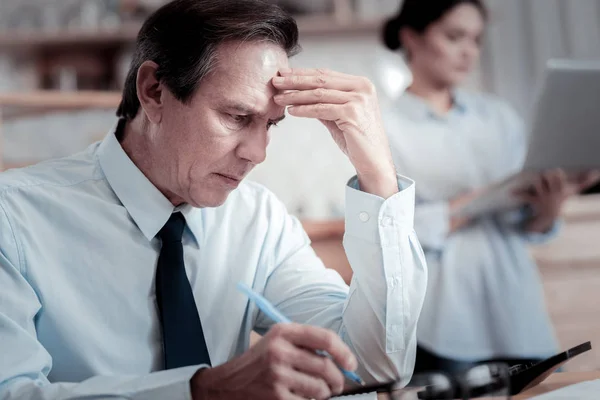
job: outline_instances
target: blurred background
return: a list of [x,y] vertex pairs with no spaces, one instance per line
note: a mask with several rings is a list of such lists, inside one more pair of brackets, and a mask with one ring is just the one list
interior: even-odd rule
[[[113,111],[130,61],[132,44],[143,19],[164,0],[0,0],[0,90],[3,94],[2,109],[3,161],[6,166],[22,165],[46,158],[70,154],[103,137],[114,122]],[[530,116],[535,86],[547,59],[553,57],[600,58],[600,0],[489,0],[491,20],[485,40],[482,64],[469,85],[496,93],[513,104],[526,120]],[[291,61],[294,66],[326,67],[369,77],[378,85],[382,102],[392,100],[405,85],[406,77],[396,54],[384,50],[379,41],[381,22],[399,9],[399,0],[274,0],[298,15],[303,51]],[[354,172],[343,155],[339,154],[325,129],[313,121],[289,119],[275,130],[267,161],[254,172],[253,179],[264,183],[282,199],[295,214],[308,218],[339,217],[343,212],[344,181]],[[20,98],[6,98],[8,94],[27,94],[39,90],[52,91],[45,97]],[[94,91],[83,96],[48,96],[75,91]]]
[[[102,138],[115,123],[114,113],[120,97],[119,91],[129,66],[133,42],[144,18],[164,1],[160,0],[0,0],[0,147],[4,169],[73,153]],[[480,67],[467,86],[498,94],[507,100],[528,120],[534,103],[535,89],[547,60],[553,58],[600,59],[600,0],[488,0],[491,18],[483,47],[484,51]],[[278,0],[280,4],[298,16],[303,51],[291,61],[293,66],[324,67],[369,77],[377,86],[383,104],[393,101],[409,80],[399,61],[399,55],[384,50],[380,40],[381,21],[398,11],[399,0]],[[595,243],[600,237],[600,201],[595,194],[572,200],[565,209],[565,226],[560,237],[551,243],[532,250],[541,267],[549,308],[562,345],[567,346],[600,337],[600,321],[594,309],[600,284],[600,247]],[[267,161],[254,171],[251,178],[264,184],[281,198],[292,213],[306,221],[331,221],[343,217],[345,183],[355,172],[319,122],[289,118],[274,130]],[[574,361],[568,369],[600,369],[600,352]],[[336,262],[339,252],[322,253],[325,262]],[[321,238],[326,245],[328,238],[313,236],[318,252]]]

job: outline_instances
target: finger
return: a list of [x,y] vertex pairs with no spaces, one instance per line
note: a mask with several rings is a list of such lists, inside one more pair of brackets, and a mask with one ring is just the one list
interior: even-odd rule
[[295,348],[292,355],[294,361],[293,365],[297,370],[305,373],[311,376],[322,379],[326,382],[334,395],[340,394],[342,392],[344,385],[344,377],[339,368],[335,365],[331,359],[317,355],[312,351],[304,349]]
[[357,360],[346,344],[342,341],[340,337],[332,331],[318,327],[295,324],[286,324],[284,329],[281,329],[280,335],[296,346],[314,350],[322,350],[328,352],[333,358],[335,363],[339,364],[343,369],[354,371],[357,367]]
[[320,88],[347,91],[352,91],[360,89],[360,88],[356,80],[346,78],[337,76],[312,76],[290,75],[292,76],[278,77],[274,77],[272,80],[273,85],[280,90],[308,90]]
[[291,399],[298,395],[303,399],[310,398],[329,398],[331,395],[331,389],[323,379],[298,371],[295,366],[296,358],[298,352],[303,351],[283,336],[288,326],[294,324],[278,324],[271,329],[264,338],[264,342],[267,346],[264,358],[268,365],[264,379],[273,384],[273,389],[278,398]]
[[566,190],[568,182],[568,177],[566,173],[563,169],[558,169],[556,172],[556,181],[557,191],[563,194]]
[[275,390],[284,398],[292,398],[288,394],[300,396],[303,399],[311,398],[318,399],[326,399],[330,398],[332,394],[331,390],[325,381],[296,370],[286,365],[271,365],[267,378],[276,383]]
[[340,120],[343,115],[348,113],[345,109],[346,105],[344,104],[335,104],[317,103],[319,104],[290,106],[287,110],[290,115],[298,117],[309,118],[314,118],[329,121],[335,121]]
[[279,74],[282,76],[300,75],[301,76],[334,76],[351,79],[355,79],[359,77],[353,75],[347,74],[337,71],[332,70],[325,68],[285,68],[279,70]]
[[275,393],[274,394],[278,399],[291,400],[306,400],[306,398],[291,392],[291,391],[288,387],[284,385],[280,385],[279,387],[275,389]]
[[551,183],[552,177],[552,172],[548,172],[543,174],[540,181],[541,185],[540,190],[541,188],[540,194],[543,195],[547,195],[551,193],[552,191]]
[[274,100],[277,104],[282,106],[299,105],[308,105],[317,103],[340,104],[344,104],[352,100],[352,93],[335,90],[318,88],[318,89],[298,91],[293,91],[279,94],[274,96]]
[[524,192],[516,192],[513,194],[515,198],[521,202],[528,204],[533,205],[537,204],[539,201],[539,197],[523,191]]
[[302,372],[289,369],[286,370],[289,375],[289,388],[292,393],[300,396],[304,399],[329,399],[333,394],[330,387],[324,380],[306,374]]
[[541,176],[539,178],[534,181],[531,185],[532,191],[534,195],[541,197],[545,195],[545,189],[544,178],[545,177]]
[[561,181],[560,171],[562,170],[553,170],[544,175],[546,182],[547,187],[550,193],[560,193],[561,189],[561,184],[560,179]]
[[599,182],[600,180],[600,170],[594,170],[586,172],[580,180],[579,186],[580,190],[585,190],[593,186]]

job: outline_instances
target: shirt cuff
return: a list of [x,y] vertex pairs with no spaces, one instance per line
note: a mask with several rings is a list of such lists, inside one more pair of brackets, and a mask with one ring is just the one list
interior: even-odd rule
[[[192,400],[191,385],[191,380],[198,371],[207,368],[211,366],[202,364],[202,365],[189,366],[170,370],[162,371],[157,374],[151,374],[146,377],[148,380],[147,384],[150,386],[157,386],[153,389],[149,390],[140,389],[131,398],[156,399],[166,399],[164,398],[187,400]],[[146,384],[142,383],[140,385],[142,389]]]
[[448,202],[444,201],[416,204],[415,217],[415,230],[424,249],[436,251],[442,251],[444,247],[450,231],[450,214]]
[[[562,228],[562,220],[556,219],[550,228],[545,232],[529,232],[523,231],[523,235],[525,239],[531,244],[542,244],[547,242],[556,237],[559,233]],[[521,229],[524,230],[524,226],[529,219],[533,217],[533,212],[532,208],[528,206],[524,206],[519,209],[519,214]]]
[[366,241],[384,246],[398,246],[400,242],[397,234],[405,229],[398,230],[398,227],[413,230],[414,224],[415,184],[413,180],[397,174],[399,192],[387,199],[361,191],[357,176],[350,179],[346,188],[346,209],[345,214],[346,234],[360,238]]
[[563,225],[562,220],[558,219],[554,221],[554,222],[549,230],[545,232],[525,232],[524,235],[527,241],[532,244],[542,244],[547,242],[551,240],[557,236],[561,230]]

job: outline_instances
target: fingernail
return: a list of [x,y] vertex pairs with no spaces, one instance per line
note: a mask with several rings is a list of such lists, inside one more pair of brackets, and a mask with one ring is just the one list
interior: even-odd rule
[[351,371],[355,371],[357,369],[358,365],[356,357],[353,355],[351,355],[346,361],[346,369]]
[[273,83],[276,84],[282,84],[284,82],[285,78],[281,77],[274,77],[273,79]]

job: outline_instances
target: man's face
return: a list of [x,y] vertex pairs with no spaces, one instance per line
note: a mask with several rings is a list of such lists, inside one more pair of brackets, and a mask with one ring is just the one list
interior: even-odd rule
[[218,61],[213,71],[202,82],[189,104],[182,104],[167,91],[163,96],[163,110],[161,123],[152,140],[165,169],[159,173],[164,177],[163,188],[171,199],[198,207],[215,207],[224,203],[229,194],[254,167],[264,161],[269,140],[269,128],[283,118],[285,109],[272,101],[277,91],[271,84],[271,79],[276,76],[279,69],[288,67],[288,59],[284,50],[273,44],[265,42],[233,42],[224,44],[218,50]]

